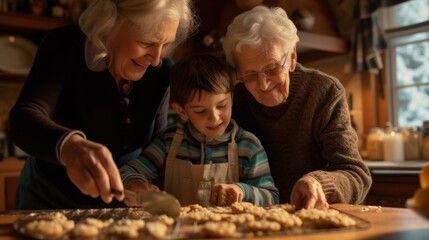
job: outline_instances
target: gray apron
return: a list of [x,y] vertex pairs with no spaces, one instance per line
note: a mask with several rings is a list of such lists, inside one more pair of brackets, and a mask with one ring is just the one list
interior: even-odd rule
[[176,158],[176,155],[184,136],[183,125],[179,124],[177,130],[173,138],[172,144],[169,151],[166,162],[166,167],[164,185],[165,190],[178,198],[182,206],[193,204],[199,204],[205,207],[210,206],[211,186],[215,183],[228,183],[239,182],[238,156],[237,145],[235,142],[235,135],[237,131],[237,127],[235,124],[231,131],[231,142],[228,143],[228,162],[224,163],[215,163],[204,164],[204,159],[203,157],[200,164],[194,165],[189,161]]

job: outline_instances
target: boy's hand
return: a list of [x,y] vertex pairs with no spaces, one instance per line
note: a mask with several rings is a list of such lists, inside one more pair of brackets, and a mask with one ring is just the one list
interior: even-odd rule
[[214,184],[211,189],[211,196],[210,200],[211,204],[219,206],[230,206],[232,203],[237,202],[241,202],[243,198],[243,192],[239,186],[235,184]]
[[[136,193],[137,193],[144,190],[155,191],[160,191],[160,189],[155,185],[139,180],[133,180],[129,182],[128,183],[125,187],[125,189],[132,191]],[[128,206],[138,206],[137,203],[134,198],[129,198],[125,196],[124,200],[123,202]]]

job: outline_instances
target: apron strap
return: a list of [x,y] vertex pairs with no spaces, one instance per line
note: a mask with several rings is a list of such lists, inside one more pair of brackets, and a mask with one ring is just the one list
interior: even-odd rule
[[233,182],[237,182],[239,181],[239,177],[238,156],[238,149],[237,145],[235,141],[235,137],[238,130],[238,125],[236,124],[234,120],[231,120],[233,127],[231,130],[231,141],[228,145],[228,169],[229,173],[228,174],[230,175]]
[[172,180],[172,174],[173,168],[171,159],[176,157],[176,155],[184,136],[183,126],[181,123],[177,123],[177,129],[172,141],[167,157],[165,164],[164,185],[164,189],[168,188],[167,184],[174,180],[173,178]]
[[168,154],[167,159],[170,158],[175,158],[178,150],[184,137],[183,125],[181,123],[177,123],[177,128],[176,133],[173,138]]

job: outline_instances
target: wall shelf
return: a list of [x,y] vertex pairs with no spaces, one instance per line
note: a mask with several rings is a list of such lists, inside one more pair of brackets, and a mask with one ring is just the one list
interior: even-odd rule
[[0,28],[30,30],[47,31],[54,28],[73,23],[72,21],[67,19],[50,17],[44,16],[38,16],[30,14],[19,13],[13,12],[2,12],[0,15]]
[[334,36],[320,34],[309,32],[302,31],[298,31],[299,42],[297,43],[298,61],[301,62],[313,61],[329,57],[348,54],[349,52],[349,43],[346,39]]
[[312,32],[298,31],[298,36],[300,40],[297,45],[298,51],[303,52],[307,50],[317,50],[330,52],[335,53],[348,53],[348,43],[345,39],[338,37],[332,36],[313,33]]
[[27,77],[27,75],[21,74],[15,74],[3,72],[0,72],[0,82],[3,83],[24,83]]

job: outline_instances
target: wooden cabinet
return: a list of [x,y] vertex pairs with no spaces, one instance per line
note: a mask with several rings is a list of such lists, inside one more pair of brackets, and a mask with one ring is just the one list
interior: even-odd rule
[[366,199],[365,204],[378,206],[395,207],[405,207],[407,199],[413,197],[414,193],[419,187],[419,181],[418,172],[391,171],[387,171],[382,173],[378,172],[372,174],[373,178],[373,184],[368,194]]
[[417,161],[415,162],[404,162],[400,163],[382,162],[367,162],[370,169],[373,180],[372,186],[365,200],[365,204],[370,205],[390,207],[406,207],[406,201],[413,196],[415,192],[420,186],[419,178],[420,168],[427,162],[421,161]]
[[8,210],[12,210],[14,205],[14,201],[17,188],[18,187],[19,177],[25,161],[17,158],[8,157],[0,161],[0,211]]

